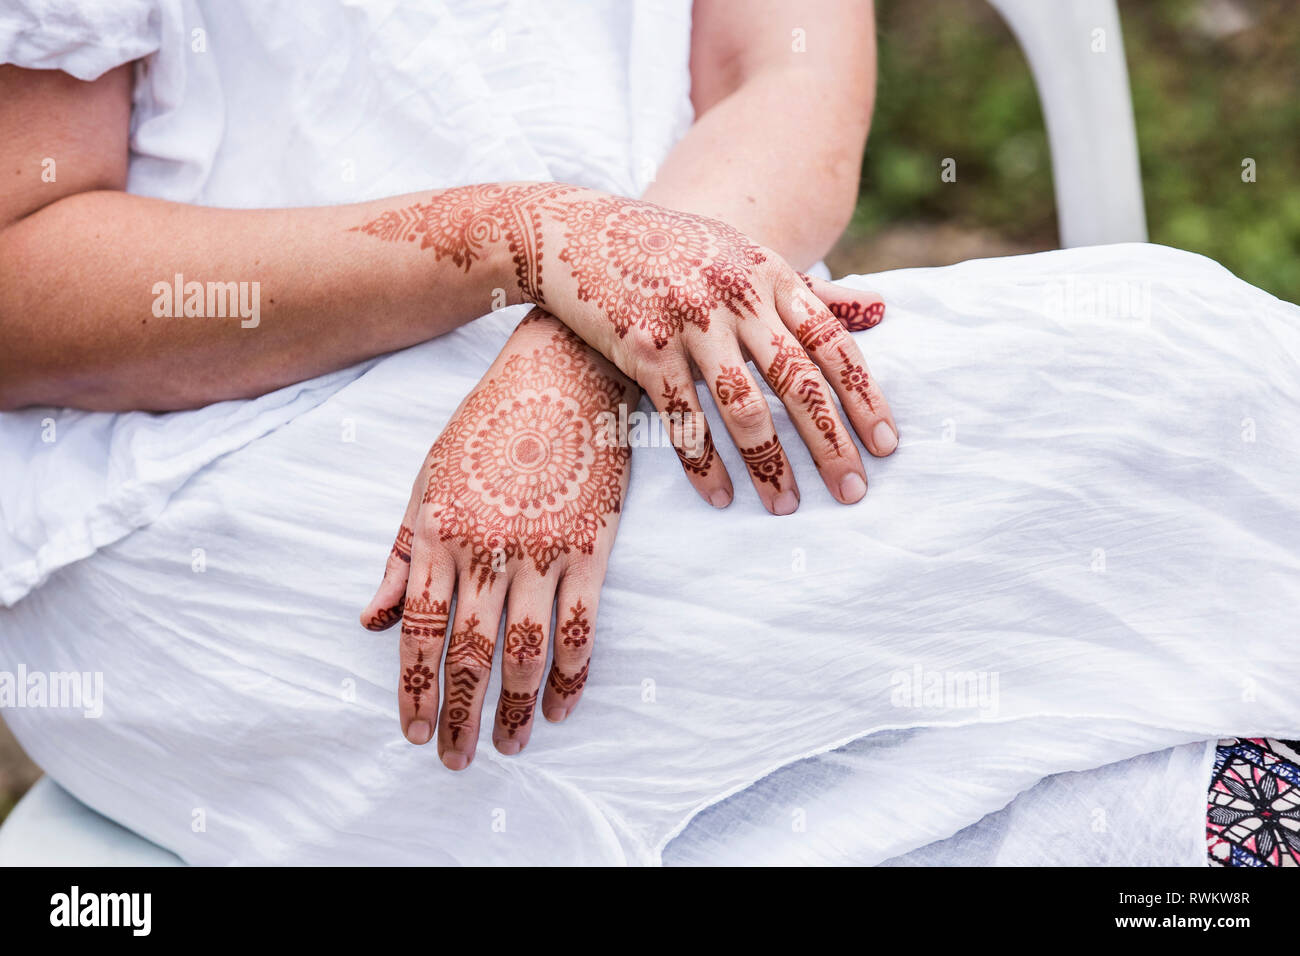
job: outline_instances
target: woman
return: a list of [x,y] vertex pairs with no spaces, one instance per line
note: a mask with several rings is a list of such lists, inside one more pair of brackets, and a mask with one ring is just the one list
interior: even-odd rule
[[[690,13],[689,92],[695,119],[663,157],[639,201],[587,187],[580,166],[570,182],[488,182],[336,205],[306,204],[272,169],[262,192],[229,187],[242,170],[253,129],[268,132],[306,84],[336,65],[314,60],[313,42],[362,25],[390,41],[362,6],[313,11],[294,54],[276,48],[263,80],[280,84],[264,92],[247,89],[248,42],[271,45],[291,24],[261,11],[158,4],[122,3],[105,24],[68,2],[65,21],[18,25],[9,38],[0,121],[12,185],[0,200],[0,402],[8,409],[44,403],[107,411],[181,409],[254,396],[438,336],[494,308],[521,302],[547,307],[526,319],[431,450],[418,477],[380,588],[361,618],[373,630],[403,620],[399,704],[403,733],[415,745],[433,739],[446,766],[463,770],[473,758],[499,622],[505,609],[502,687],[492,738],[499,752],[516,754],[528,741],[548,644],[555,652],[541,709],[558,722],[577,705],[588,669],[597,601],[627,481],[627,448],[599,447],[591,421],[636,403],[638,385],[666,418],[688,480],[713,507],[727,508],[735,491],[702,415],[693,380],[704,378],[767,511],[787,516],[799,506],[799,490],[748,359],[787,408],[832,497],[849,505],[866,494],[866,470],[831,394],[870,453],[885,457],[897,447],[897,427],[848,329],[879,320],[881,300],[799,274],[829,248],[852,211],[871,108],[875,53],[870,5],[853,1],[738,3],[697,2]],[[436,43],[481,28],[484,15],[451,4],[432,12],[398,8],[406,30]],[[151,71],[189,70],[179,96],[212,102],[202,120],[168,98]],[[377,155],[403,146],[382,124],[331,143]],[[504,60],[530,38],[503,18],[487,33]],[[648,5],[636,17],[682,23],[682,4]],[[588,31],[611,11],[580,14],[556,12]],[[179,154],[207,140],[214,148],[198,161]],[[557,595],[559,640],[548,633]],[[413,94],[437,97],[439,78]],[[634,136],[643,117],[620,116]],[[436,673],[447,649],[443,697]],[[172,43],[153,38],[159,20]]]

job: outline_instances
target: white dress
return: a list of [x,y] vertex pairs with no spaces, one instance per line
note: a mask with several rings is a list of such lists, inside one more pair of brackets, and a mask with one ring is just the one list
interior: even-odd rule
[[[33,757],[78,799],[194,863],[649,863],[708,859],[881,862],[954,835],[1049,776],[1163,751],[1193,793],[1203,750],[1170,749],[1219,736],[1300,734],[1291,620],[1300,598],[1298,310],[1246,285],[1207,259],[1155,246],[1116,246],[852,278],[886,295],[888,319],[859,338],[898,415],[903,444],[889,461],[866,460],[872,487],[862,504],[845,509],[808,479],[795,517],[772,519],[745,489],[724,513],[697,500],[668,449],[640,449],[601,607],[591,674],[581,707],[563,726],[540,725],[523,756],[502,758],[484,741],[471,771],[455,776],[397,732],[395,637],[362,632],[355,617],[374,589],[415,471],[433,437],[500,348],[518,310],[487,317],[438,340],[258,399],[169,415],[101,415],[42,409],[1,416],[0,672],[103,674],[102,716],[71,707],[10,707],[4,716]],[[224,4],[122,3],[121,41],[104,53],[106,29],[75,3],[22,3],[34,18],[60,11],[68,47],[0,33],[0,59],[96,73],[140,55],[130,188],[179,200],[238,206],[338,202],[479,180],[556,178],[635,195],[688,122],[689,3],[439,3],[319,3],[301,21],[246,0]],[[1172,808],[1144,801],[1118,835],[1160,815],[1181,821],[1144,842],[1127,840],[1125,862],[1185,862],[1204,808],[1188,797]],[[815,473],[780,411],[777,428],[799,474]],[[1034,862],[1041,848],[1024,839],[1010,862]],[[1080,844],[1077,862],[1122,858]],[[719,447],[734,475],[741,472],[734,449]]]

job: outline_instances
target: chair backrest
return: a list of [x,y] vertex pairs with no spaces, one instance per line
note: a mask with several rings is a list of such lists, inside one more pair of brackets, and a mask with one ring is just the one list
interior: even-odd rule
[[1002,16],[1021,45],[1036,83],[1050,143],[1061,246],[1068,247],[1147,240],[1147,232],[1133,111],[1118,11],[1114,0],[988,0]]

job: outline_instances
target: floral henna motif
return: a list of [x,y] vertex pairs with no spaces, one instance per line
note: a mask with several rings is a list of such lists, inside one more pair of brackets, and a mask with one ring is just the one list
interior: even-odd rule
[[853,332],[865,330],[875,326],[882,320],[885,309],[884,303],[878,302],[870,304],[864,308],[860,302],[839,302],[828,304],[828,308],[844,326],[848,330]]
[[749,381],[742,368],[738,366],[722,366],[715,382],[715,392],[721,405],[727,406],[735,402],[742,401],[749,397],[752,391]]
[[841,371],[841,383],[846,390],[850,390],[857,394],[865,403],[869,410],[874,411],[874,405],[871,399],[869,377],[865,368],[854,363],[841,348],[839,354],[843,363]]
[[514,659],[519,666],[539,659],[543,654],[544,630],[541,624],[534,622],[526,616],[522,621],[512,624],[507,631],[504,655]]
[[[860,302],[856,301],[828,303],[827,307],[845,328],[850,332],[862,331],[878,324],[883,317],[885,306],[883,302],[873,303],[864,307]],[[809,290],[816,294],[811,278],[803,273],[798,273]],[[813,348],[805,346],[811,353]]]
[[588,676],[589,661],[582,666],[579,672],[568,678],[560,672],[557,667],[553,667],[548,678],[548,686],[563,698],[567,698],[581,691]]
[[631,454],[628,447],[596,441],[599,414],[612,408],[623,398],[623,385],[591,366],[576,338],[566,334],[530,355],[512,355],[500,373],[473,392],[434,446],[424,503],[435,508],[441,541],[454,540],[470,551],[470,569],[480,590],[501,568],[501,558],[530,560],[540,575],[561,555],[575,551],[590,555],[606,516],[620,512],[624,472]]
[[559,628],[563,646],[577,648],[585,645],[589,640],[591,628],[586,616],[587,610],[580,599],[570,609],[570,618]]
[[538,692],[512,692],[503,688],[496,718],[510,737],[514,737],[517,731],[529,723],[532,717]]
[[784,470],[781,447],[776,436],[754,447],[740,449],[742,457],[754,478],[759,481],[769,483],[778,488]]
[[562,211],[566,243],[558,258],[571,267],[579,299],[594,303],[608,318],[621,338],[634,326],[649,333],[657,348],[662,348],[689,323],[706,332],[711,314],[722,307],[738,316],[755,313],[759,296],[749,279],[751,269],[767,260],[762,251],[738,231],[706,219],[633,200],[597,199],[568,203]]
[[422,695],[432,687],[436,689],[436,677],[434,673],[424,662],[423,650],[417,652],[417,661],[415,665],[406,669],[403,678],[405,692],[413,698],[414,712],[419,715]]
[[386,241],[416,243],[422,251],[432,249],[436,260],[450,259],[454,265],[467,271],[475,260],[482,259],[488,246],[505,241],[511,254],[519,287],[525,300],[543,304],[541,279],[542,243],[540,210],[543,204],[575,189],[554,183],[508,185],[492,184],[474,185],[447,190],[434,196],[429,202],[387,211],[378,218],[352,229]]

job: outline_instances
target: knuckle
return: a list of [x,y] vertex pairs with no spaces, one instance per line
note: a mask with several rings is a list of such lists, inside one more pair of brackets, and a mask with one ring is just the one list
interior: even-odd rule
[[766,403],[762,397],[755,392],[737,399],[728,406],[726,410],[731,422],[737,427],[743,430],[755,429],[765,424],[768,413]]
[[819,369],[810,362],[800,362],[793,371],[791,380],[793,389],[797,395],[806,395],[821,393],[825,381]]

